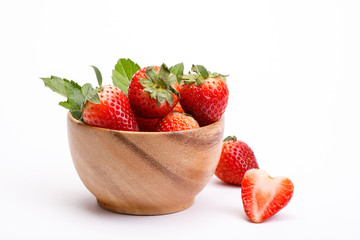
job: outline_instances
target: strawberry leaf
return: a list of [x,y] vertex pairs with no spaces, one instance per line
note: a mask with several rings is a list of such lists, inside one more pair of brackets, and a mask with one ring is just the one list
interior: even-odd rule
[[100,100],[98,93],[96,89],[94,89],[91,91],[85,96],[86,100],[87,100],[96,104],[100,104],[101,103]]
[[102,77],[101,73],[97,67],[96,66],[92,66],[91,64],[91,66],[94,70],[96,75],[99,87],[103,86],[102,85]]
[[120,58],[117,63],[116,62],[115,68],[112,72],[112,76],[113,84],[120,89],[127,95],[128,93],[128,86],[130,81],[133,76],[140,68],[140,66],[132,61],[133,60],[122,58]]
[[87,96],[90,92],[94,90],[94,89],[90,83],[87,83],[83,85],[82,88],[82,92],[83,96]]
[[181,79],[178,77],[184,74],[184,65],[183,63],[179,63],[169,68],[170,72],[177,77],[177,79],[179,84],[181,83]]
[[124,76],[120,74],[120,73],[115,70],[113,70],[112,73],[112,78],[114,86],[115,86],[122,90],[126,95],[128,94],[128,90],[129,80]]
[[207,79],[209,76],[209,74],[207,70],[204,66],[200,65],[192,65],[192,66],[191,70],[196,73],[202,76],[204,78],[202,79]]
[[67,101],[60,102],[59,105],[64,107],[72,112],[73,116],[78,119],[82,118],[81,117],[81,111],[85,101],[85,98],[82,91],[87,92],[89,88],[88,84],[83,91],[82,87],[75,82],[71,80],[64,79],[54,76],[49,77],[51,78],[41,78],[46,86],[55,92],[67,98]]

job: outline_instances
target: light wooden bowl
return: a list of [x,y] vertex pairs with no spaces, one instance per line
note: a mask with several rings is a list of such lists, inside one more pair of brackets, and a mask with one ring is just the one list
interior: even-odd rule
[[198,129],[176,132],[131,132],[112,130],[89,126],[75,119],[68,113],[68,135],[71,154],[77,173],[86,187],[97,199],[98,204],[105,209],[120,213],[139,215],[154,215],[171,213],[183,210],[191,206],[196,195],[204,188],[211,178],[217,166],[221,152],[224,128],[224,118],[213,124]]

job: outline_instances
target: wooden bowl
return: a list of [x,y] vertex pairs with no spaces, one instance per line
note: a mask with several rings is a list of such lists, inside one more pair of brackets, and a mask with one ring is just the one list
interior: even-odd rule
[[191,206],[196,195],[202,190],[212,177],[220,157],[222,146],[224,127],[224,119],[210,125],[193,130],[174,132],[130,132],[113,130],[89,126],[73,118],[69,112],[68,117],[68,137],[71,154],[77,173],[86,187],[97,199],[98,204],[105,209],[120,213],[139,215],[154,215],[171,213],[183,210]]

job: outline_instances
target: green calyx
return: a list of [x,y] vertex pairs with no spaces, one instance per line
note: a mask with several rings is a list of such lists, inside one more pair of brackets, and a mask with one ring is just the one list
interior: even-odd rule
[[67,98],[66,101],[59,102],[59,105],[69,110],[72,114],[74,118],[81,120],[82,110],[87,100],[94,103],[100,104],[100,99],[97,92],[102,90],[102,76],[98,68],[94,66],[90,66],[94,69],[96,75],[99,86],[95,88],[89,83],[87,83],[82,86],[75,82],[71,80],[66,80],[68,79],[52,76],[49,78],[41,78],[43,81],[46,87],[50,88],[53,91]]
[[148,92],[152,98],[157,99],[157,105],[159,105],[165,101],[167,101],[171,107],[173,104],[173,98],[172,94],[179,96],[179,94],[175,88],[171,86],[177,82],[177,77],[171,73],[167,66],[163,63],[160,68],[159,72],[155,70],[152,66],[146,67],[145,74],[148,79],[142,78],[139,79],[140,83],[144,86],[144,92]]
[[222,78],[225,82],[228,75],[225,75],[217,73],[216,72],[212,73],[205,68],[204,66],[200,65],[194,65],[193,63],[191,70],[193,73],[193,75],[190,71],[188,75],[179,76],[178,78],[182,80],[186,84],[194,83],[195,85],[199,85],[203,84],[205,79],[212,77],[217,77]]
[[230,136],[226,137],[223,141],[223,142],[230,141],[230,140],[237,141],[237,137],[235,136]]

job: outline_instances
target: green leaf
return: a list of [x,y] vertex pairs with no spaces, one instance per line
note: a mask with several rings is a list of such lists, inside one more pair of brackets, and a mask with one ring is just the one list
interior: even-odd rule
[[94,89],[90,83],[87,83],[83,85],[82,88],[82,92],[83,96],[87,96],[93,89],[94,91]]
[[113,70],[112,73],[112,78],[114,86],[118,87],[121,90],[127,95],[128,93],[128,89],[129,81],[126,77],[122,75],[118,72],[115,70]]
[[116,62],[115,68],[112,72],[112,76],[113,84],[120,89],[127,95],[128,91],[128,86],[130,81],[133,76],[140,68],[140,66],[132,61],[133,60],[122,58],[120,58],[117,63]]
[[50,88],[53,91],[61,95],[66,97],[67,96],[67,92],[65,87],[65,83],[63,79],[55,76],[51,76],[50,78],[39,78],[42,79],[46,87]]
[[67,98],[70,99],[71,99],[77,103],[78,109],[81,109],[82,107],[83,102],[84,104],[85,99],[82,93],[82,89],[80,85],[79,85],[75,82],[71,80],[68,80],[64,78],[65,85],[64,85],[67,92]]
[[183,63],[179,63],[169,68],[170,72],[177,77],[178,76],[185,74],[183,73],[184,69],[184,65]]
[[98,90],[102,90],[100,89],[94,89],[90,83],[87,83],[83,85],[82,89],[82,93],[86,100],[87,100],[94,103],[99,104],[100,104],[100,99],[98,95]]
[[96,66],[92,66],[92,65],[90,66],[94,69],[97,79],[97,81],[100,88],[102,85],[102,77],[101,73],[97,67]]
[[59,105],[69,110],[72,110],[74,107],[74,101],[73,103],[70,99],[67,101],[59,102]]
[[100,98],[98,94],[98,91],[95,89],[94,89],[85,96],[86,100],[87,100],[96,104],[100,104],[101,102],[100,103]]
[[76,119],[81,119],[82,113],[82,111],[80,110],[74,110],[71,112],[73,117]]
[[169,68],[170,72],[174,75],[175,75],[179,84],[181,84],[182,80],[180,76],[184,75],[184,65],[183,63],[179,63]]
[[196,73],[198,73],[205,79],[207,79],[209,76],[209,74],[207,70],[204,66],[200,65],[196,65],[198,72]]
[[75,82],[71,80],[64,79],[54,76],[49,77],[51,78],[41,78],[43,81],[46,87],[50,88],[53,91],[67,98],[67,101],[60,102],[59,105],[64,107],[69,110],[73,113],[74,117],[79,115],[78,112],[80,112],[80,117],[78,118],[79,120],[81,116],[81,112],[84,102],[85,102],[85,98],[83,94],[83,90],[84,92],[88,91],[89,86],[87,85],[86,84],[84,91],[81,86]]
[[165,84],[169,86],[170,86],[177,82],[177,80],[176,76],[172,75],[171,74],[168,78],[164,79]]

